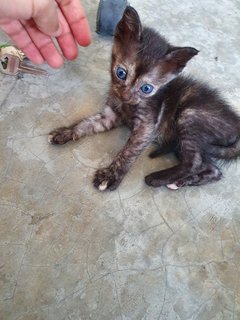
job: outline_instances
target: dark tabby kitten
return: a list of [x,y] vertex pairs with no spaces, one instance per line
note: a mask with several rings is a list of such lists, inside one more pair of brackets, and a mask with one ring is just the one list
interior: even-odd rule
[[179,159],[179,164],[171,168],[150,174],[144,179],[148,185],[155,187],[166,185],[173,189],[189,185],[199,185],[220,179],[222,174],[218,167],[212,161],[217,158],[224,159],[230,159],[240,155],[240,124],[239,117],[232,111],[227,103],[220,97],[216,91],[203,84],[189,78],[178,76],[190,59],[198,53],[196,49],[189,47],[176,47],[171,45],[162,37],[150,28],[142,28],[137,12],[129,5],[116,29],[112,53],[112,60],[111,73],[112,81],[105,109],[100,113],[84,119],[68,128],[60,128],[50,133],[48,141],[52,144],[63,144],[70,140],[76,141],[84,136],[108,130],[124,124],[130,127],[131,134],[125,146],[116,156],[108,168],[101,169],[96,172],[93,185],[100,190],[115,190],[136,158],[146,146],[155,141],[159,142],[159,148],[149,156],[154,157],[164,153],[174,151]]

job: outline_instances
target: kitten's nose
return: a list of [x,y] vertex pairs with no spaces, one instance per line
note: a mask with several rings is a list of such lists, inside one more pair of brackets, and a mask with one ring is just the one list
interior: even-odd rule
[[131,92],[128,90],[126,92],[125,90],[122,94],[122,98],[124,101],[128,101],[131,100],[132,96]]

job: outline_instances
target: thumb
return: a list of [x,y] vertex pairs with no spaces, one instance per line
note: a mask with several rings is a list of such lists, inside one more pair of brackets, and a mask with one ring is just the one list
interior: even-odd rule
[[32,16],[35,23],[38,28],[44,33],[48,35],[53,36],[55,37],[60,35],[61,31],[59,22],[58,17],[58,7],[55,1],[53,0],[45,0],[37,1],[39,0],[34,0],[33,3],[33,11]]

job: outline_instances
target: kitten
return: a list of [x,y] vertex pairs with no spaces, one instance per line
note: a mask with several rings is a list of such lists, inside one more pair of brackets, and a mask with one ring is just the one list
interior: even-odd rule
[[222,159],[230,159],[240,155],[240,122],[238,116],[219,95],[216,91],[201,83],[190,78],[179,76],[180,73],[191,58],[199,53],[197,49],[190,47],[176,47],[169,44],[165,39],[150,28],[143,28],[137,13],[132,7],[128,6],[116,28],[112,52],[111,75],[111,85],[105,109],[101,112],[67,128],[60,128],[51,132],[48,139],[51,144],[63,144],[71,140],[75,141],[84,136],[106,131],[121,125],[127,125],[131,130],[130,136],[125,146],[115,157],[109,167],[97,170],[93,182],[95,187],[101,190],[107,189],[112,190],[116,189],[132,164],[140,153],[152,142],[158,142],[159,148],[149,156],[154,157],[171,151],[175,152],[179,160],[179,164],[173,167],[149,175],[144,179],[149,186],[157,187],[165,185],[173,189],[184,186],[199,185],[219,180],[222,175],[220,170],[214,162],[215,158]]

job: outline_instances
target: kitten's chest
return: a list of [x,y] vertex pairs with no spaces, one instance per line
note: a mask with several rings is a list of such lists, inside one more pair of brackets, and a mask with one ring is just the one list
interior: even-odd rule
[[139,111],[137,108],[137,106],[133,106],[125,104],[123,104],[121,108],[121,116],[123,120],[123,121],[129,128],[133,128],[136,117],[138,115]]
[[160,111],[157,110],[157,108],[146,108],[138,106],[134,106],[125,104],[123,104],[121,108],[121,116],[123,120],[123,121],[131,130],[137,123],[138,125],[140,121],[144,126],[148,126],[154,128],[153,131],[153,135],[156,135],[156,137],[168,135],[170,134],[170,131],[168,119],[165,116],[164,111],[165,111],[164,107],[160,109]]

